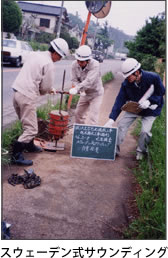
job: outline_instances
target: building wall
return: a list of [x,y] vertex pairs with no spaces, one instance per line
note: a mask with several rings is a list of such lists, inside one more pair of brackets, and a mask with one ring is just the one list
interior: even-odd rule
[[[38,28],[38,29],[43,31],[46,32],[50,33],[54,33],[55,27],[57,21],[57,17],[46,15],[40,14],[24,13],[23,16],[24,17],[27,19],[32,20],[32,27]],[[50,21],[50,23],[49,28],[44,27],[40,27],[40,18],[45,19],[51,20]],[[33,19],[33,18],[34,17],[36,18]],[[23,21],[24,23],[24,18]],[[33,16],[32,18],[32,16],[33,14]]]

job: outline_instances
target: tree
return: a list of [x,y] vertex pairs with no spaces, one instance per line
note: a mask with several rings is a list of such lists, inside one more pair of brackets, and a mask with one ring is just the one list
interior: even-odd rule
[[[28,33],[31,28],[32,30],[35,29],[36,25],[35,27],[35,19],[37,18],[37,14],[31,14],[29,17],[25,16],[22,17],[22,21],[21,32],[21,36],[25,41],[26,36],[28,39]],[[34,33],[32,38],[35,37],[35,33]]]
[[143,68],[146,69],[155,70],[155,62],[158,58],[162,58],[165,59],[165,51],[166,47],[165,42],[166,29],[165,22],[165,16],[163,12],[162,14],[155,17],[150,17],[150,18],[149,22],[147,19],[145,26],[144,26],[138,31],[134,41],[129,41],[125,42],[125,46],[129,49],[129,53],[128,56],[131,57],[135,58],[140,62],[143,64]]
[[61,29],[60,37],[66,40],[68,44],[70,49],[77,49],[79,47],[79,43],[77,39],[75,37],[71,37],[65,26],[64,25]]
[[49,44],[52,40],[56,38],[56,35],[54,34],[49,33],[45,32],[39,32],[41,33],[36,33],[36,37],[35,38],[37,42],[42,43]]
[[18,32],[22,22],[22,14],[20,9],[16,2],[13,0],[3,0],[2,4],[3,22],[3,31],[5,32],[9,32],[14,33]]
[[103,26],[97,34],[96,38],[97,38],[96,40],[95,49],[101,49],[99,50],[103,49],[106,54],[107,49],[113,42],[113,40],[109,39],[108,24],[108,22],[106,21]]
[[70,13],[69,14],[69,18],[71,27],[75,27],[77,23],[78,25],[81,30],[82,31],[84,27],[85,23],[81,20],[77,12],[76,15],[76,16]]

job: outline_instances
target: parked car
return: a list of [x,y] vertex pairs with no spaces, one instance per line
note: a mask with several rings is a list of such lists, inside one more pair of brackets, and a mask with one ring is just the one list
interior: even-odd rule
[[102,52],[98,50],[94,50],[93,49],[92,54],[93,59],[95,59],[100,62],[103,62],[104,58],[104,56]]
[[15,67],[19,67],[22,66],[28,56],[31,50],[32,51],[33,51],[32,47],[28,44],[28,42],[18,40],[14,39],[5,39],[7,38],[3,39],[3,46],[2,50],[3,62],[5,64],[11,64],[17,66]]

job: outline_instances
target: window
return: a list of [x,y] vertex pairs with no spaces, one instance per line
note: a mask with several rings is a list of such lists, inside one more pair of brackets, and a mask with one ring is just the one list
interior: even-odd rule
[[49,19],[45,19],[41,18],[40,21],[40,27],[44,27],[49,28],[50,24],[50,20]]
[[16,41],[13,40],[3,39],[3,46],[6,47],[16,48]]

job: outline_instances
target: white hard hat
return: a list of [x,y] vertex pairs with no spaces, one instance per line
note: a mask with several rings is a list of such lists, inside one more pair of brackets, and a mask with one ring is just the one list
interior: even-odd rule
[[122,75],[123,73],[124,78],[126,78],[132,74],[136,71],[141,67],[141,65],[136,59],[132,58],[129,58],[125,61],[124,61],[121,67]]
[[67,43],[64,39],[60,38],[57,38],[53,40],[50,42],[51,45],[58,54],[62,57],[67,57],[65,56],[69,55],[69,48]]
[[88,60],[92,58],[92,53],[90,47],[86,45],[83,45],[81,46],[76,50],[75,57],[77,60],[83,61]]

